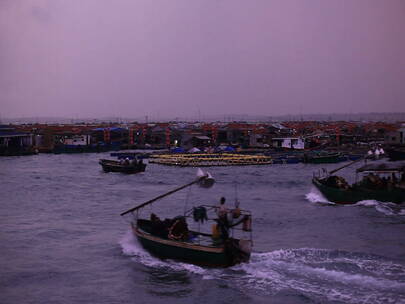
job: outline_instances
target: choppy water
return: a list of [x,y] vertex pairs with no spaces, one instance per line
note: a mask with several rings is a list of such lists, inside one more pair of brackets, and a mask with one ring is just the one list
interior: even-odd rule
[[[320,166],[303,164],[248,167],[225,167],[208,169],[218,181],[212,189],[191,188],[164,199],[148,210],[164,217],[174,216],[195,205],[217,202],[220,196],[226,196],[230,204],[237,196],[242,207],[253,211],[254,251],[250,263],[226,269],[209,269],[172,261],[163,261],[151,256],[141,248],[129,231],[128,220],[119,216],[122,211],[187,182],[194,178],[197,169],[169,167],[149,164],[145,173],[134,175],[102,172],[97,160],[109,154],[83,154],[79,155],[41,155],[29,157],[0,158],[0,303],[229,303],[233,302],[242,303],[405,303],[405,206],[366,200],[350,206],[337,206],[325,200],[311,185],[312,172]],[[353,169],[349,167],[342,172],[347,178]]]

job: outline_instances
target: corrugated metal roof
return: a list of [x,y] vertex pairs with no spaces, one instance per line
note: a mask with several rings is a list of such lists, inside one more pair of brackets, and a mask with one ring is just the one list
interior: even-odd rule
[[196,138],[203,140],[209,140],[212,139],[206,136],[193,136]]
[[1,132],[0,130],[0,136],[1,138],[14,137],[25,137],[30,136],[32,135],[27,133],[13,132]]

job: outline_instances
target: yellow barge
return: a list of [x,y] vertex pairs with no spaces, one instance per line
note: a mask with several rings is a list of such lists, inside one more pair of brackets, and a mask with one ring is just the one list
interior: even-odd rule
[[228,153],[201,153],[197,154],[156,154],[150,156],[149,163],[153,163],[172,166],[191,167],[198,167],[221,166],[232,166],[255,165],[268,165],[273,163],[272,158],[268,156],[256,155],[228,154]]

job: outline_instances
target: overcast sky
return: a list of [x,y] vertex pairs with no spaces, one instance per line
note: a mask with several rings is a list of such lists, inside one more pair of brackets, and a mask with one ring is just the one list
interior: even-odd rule
[[112,116],[137,117],[147,115],[158,117],[183,117],[192,115],[235,114],[269,115],[317,113],[374,112],[405,112],[405,0],[135,0],[0,0],[0,117],[58,116],[79,118]]

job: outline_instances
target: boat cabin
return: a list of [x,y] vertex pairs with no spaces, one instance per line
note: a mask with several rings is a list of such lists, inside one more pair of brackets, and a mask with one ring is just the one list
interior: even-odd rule
[[366,187],[371,187],[379,189],[390,188],[394,187],[405,188],[405,161],[400,163],[389,163],[371,164],[367,164],[361,167],[356,170],[356,184]]
[[349,164],[337,169],[333,170],[329,173],[323,168],[322,174],[320,171],[317,178],[314,174],[312,182],[323,195],[331,202],[342,204],[351,204],[366,200],[376,200],[382,202],[402,203],[405,202],[405,163],[400,164],[396,163],[381,163],[377,164],[373,163],[364,165],[356,170],[356,183],[349,185],[344,178],[333,174],[339,170],[348,166]]

